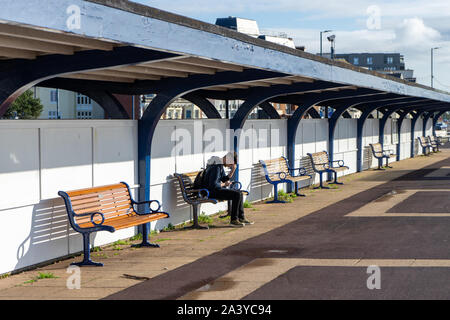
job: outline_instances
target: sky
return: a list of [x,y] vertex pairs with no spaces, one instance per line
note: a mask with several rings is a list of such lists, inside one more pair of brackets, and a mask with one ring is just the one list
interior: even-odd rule
[[[417,82],[429,86],[431,82],[431,48],[439,47],[434,53],[434,87],[446,91],[450,91],[450,0],[398,0],[392,1],[341,0],[337,1],[311,0],[223,0],[219,2],[208,0],[133,0],[139,3],[213,24],[218,17],[233,16],[256,20],[262,33],[273,34],[284,33],[293,39],[297,46],[305,46],[307,52],[317,54],[320,50],[320,31],[331,29],[336,36],[335,47],[336,53],[383,52],[404,54],[407,69],[413,69]],[[323,40],[323,49],[325,53],[330,51],[329,44],[324,35]]]

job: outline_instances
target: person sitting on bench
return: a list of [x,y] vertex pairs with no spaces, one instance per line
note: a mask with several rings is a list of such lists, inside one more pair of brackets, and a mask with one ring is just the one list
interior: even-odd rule
[[[230,224],[233,226],[237,226],[241,227],[247,224],[252,224],[254,223],[247,220],[244,215],[244,203],[242,191],[226,188],[232,184],[231,179],[235,173],[237,161],[237,152],[230,152],[222,158],[218,157],[213,157],[209,159],[202,179],[202,186],[207,189],[208,189],[210,197],[220,200],[232,200],[232,207],[230,215]],[[231,171],[227,176],[225,173],[224,167],[230,167]]]

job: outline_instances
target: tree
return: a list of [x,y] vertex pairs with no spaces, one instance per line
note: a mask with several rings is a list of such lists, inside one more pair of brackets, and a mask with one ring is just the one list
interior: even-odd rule
[[34,98],[34,94],[31,90],[27,90],[12,103],[6,112],[3,117],[7,119],[36,119],[41,114],[43,110],[43,106],[39,98]]

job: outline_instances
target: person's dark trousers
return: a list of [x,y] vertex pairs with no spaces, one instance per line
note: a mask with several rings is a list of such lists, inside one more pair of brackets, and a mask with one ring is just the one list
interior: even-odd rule
[[240,191],[223,188],[218,189],[210,190],[210,197],[219,200],[232,200],[232,209],[230,215],[231,221],[238,219],[244,219],[244,215],[243,196]]

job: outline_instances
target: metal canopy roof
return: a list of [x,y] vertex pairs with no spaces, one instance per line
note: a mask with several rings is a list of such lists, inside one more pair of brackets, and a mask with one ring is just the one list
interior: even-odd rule
[[[318,84],[317,89],[299,90],[297,94],[323,92],[365,88],[374,93],[384,92],[402,96],[413,96],[446,103],[450,102],[450,94],[445,92],[336,61],[327,59],[252,37],[224,28],[123,0],[47,0],[44,7],[41,0],[17,0],[4,3],[0,12],[0,66],[7,67],[15,58],[38,62],[44,57],[55,57],[55,64],[71,64],[71,57],[81,56],[85,52],[92,52],[99,61],[109,52],[118,52],[119,48],[134,47],[154,52],[169,53],[167,57],[147,61],[131,62],[124,59],[105,65],[92,63],[88,68],[79,67],[68,72],[67,68],[62,72],[56,68],[54,73],[36,79],[33,83],[48,86],[77,88],[81,86],[100,87],[114,93],[157,93],[162,83],[173,81],[175,86],[181,78],[188,81],[199,76],[208,76],[212,79],[217,75],[228,72],[231,78],[224,83],[204,82],[196,89],[203,97],[231,99],[245,97],[256,88],[288,87],[297,84]],[[242,80],[239,75],[251,70],[268,71],[266,76]],[[331,84],[327,88],[320,84]]]

